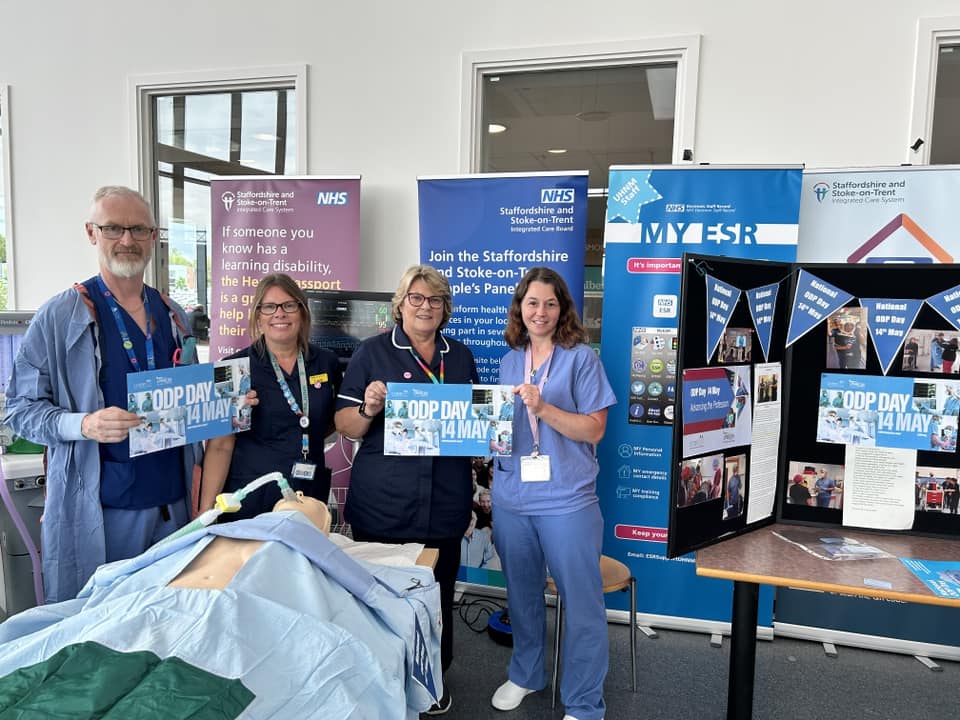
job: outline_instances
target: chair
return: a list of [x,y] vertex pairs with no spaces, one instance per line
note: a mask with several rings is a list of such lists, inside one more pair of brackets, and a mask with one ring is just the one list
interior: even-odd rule
[[[630,590],[630,632],[632,687],[633,692],[637,691],[636,608],[636,579],[625,564],[603,554],[600,559],[600,568],[604,593]],[[556,610],[553,661],[551,708],[555,708],[557,699],[563,619],[563,609],[562,602],[553,579],[547,577],[547,590],[556,597]]]

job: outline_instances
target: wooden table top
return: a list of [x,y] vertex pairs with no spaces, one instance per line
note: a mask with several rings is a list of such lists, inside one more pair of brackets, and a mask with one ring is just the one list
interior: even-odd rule
[[[857,530],[842,527],[804,526],[777,523],[696,551],[697,575],[752,583],[810,589],[946,606],[960,607],[960,600],[936,595],[901,562],[900,558],[956,562],[960,567],[960,540]],[[826,559],[830,545],[837,545],[840,538],[852,541],[855,547],[869,546],[888,553],[891,557],[844,560]],[[829,538],[835,542],[823,543],[822,538]]]

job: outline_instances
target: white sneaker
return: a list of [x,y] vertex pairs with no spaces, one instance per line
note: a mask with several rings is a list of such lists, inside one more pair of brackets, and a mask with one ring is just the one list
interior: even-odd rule
[[517,708],[525,697],[536,691],[524,688],[508,680],[495,691],[491,701],[494,708],[503,711],[508,711]]

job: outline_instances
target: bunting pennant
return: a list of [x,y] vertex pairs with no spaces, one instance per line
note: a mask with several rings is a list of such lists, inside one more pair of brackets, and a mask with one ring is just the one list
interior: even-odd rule
[[765,362],[768,358],[769,346],[773,325],[773,320],[779,288],[779,282],[746,291],[750,312]]
[[709,363],[711,357],[715,351],[729,322],[742,290],[706,274],[707,336],[707,345],[706,362]]
[[829,316],[834,311],[842,307],[854,297],[852,295],[800,268],[798,272],[797,288],[791,310],[786,343],[784,347],[788,347]]
[[867,325],[884,375],[886,375],[894,359],[905,341],[908,331],[912,326],[923,304],[923,300],[911,299],[870,299],[862,298],[858,301],[868,312]]
[[960,330],[960,284],[948,289],[940,292],[926,299],[926,303],[932,307],[942,316],[956,329]]

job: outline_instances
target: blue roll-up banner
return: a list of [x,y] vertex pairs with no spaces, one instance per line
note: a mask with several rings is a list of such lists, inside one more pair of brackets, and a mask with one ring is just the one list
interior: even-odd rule
[[[803,173],[798,257],[801,262],[895,263],[955,263],[960,255],[960,244],[956,231],[960,217],[960,205],[955,201],[960,191],[960,168],[953,166],[906,167],[810,170]],[[816,628],[946,646],[960,646],[960,626],[949,619],[950,610],[943,607],[777,588],[777,623],[808,627],[803,637],[817,637]],[[953,289],[926,298],[926,302],[955,327],[960,330],[960,285]],[[862,644],[870,648],[878,645],[865,640]],[[832,639],[830,632],[816,639]],[[916,288],[918,296],[923,296],[923,288]],[[889,649],[889,641],[878,646]]]
[[[647,166],[611,168],[605,235],[603,332],[600,358],[620,402],[609,413],[606,434],[598,449],[601,471],[599,491],[606,529],[604,552],[628,564],[643,590],[637,601],[640,612],[661,617],[656,624],[693,627],[702,621],[730,621],[732,582],[696,577],[693,554],[671,560],[666,558],[673,407],[675,397],[681,256],[684,251],[733,257],[791,262],[795,260],[801,183],[800,167]],[[772,589],[761,587],[759,623],[768,627],[772,622]],[[626,600],[612,595],[607,602],[626,610]],[[649,387],[669,389],[653,396]]]
[[[503,336],[510,304],[517,284],[530,267],[547,266],[558,272],[565,280],[582,318],[587,219],[588,173],[584,172],[487,174],[418,178],[421,262],[432,265],[449,278],[455,308],[445,333],[467,345],[474,354],[481,383],[496,384],[499,380],[499,362],[508,349]],[[501,571],[462,565],[459,579],[480,585],[505,586]]]

